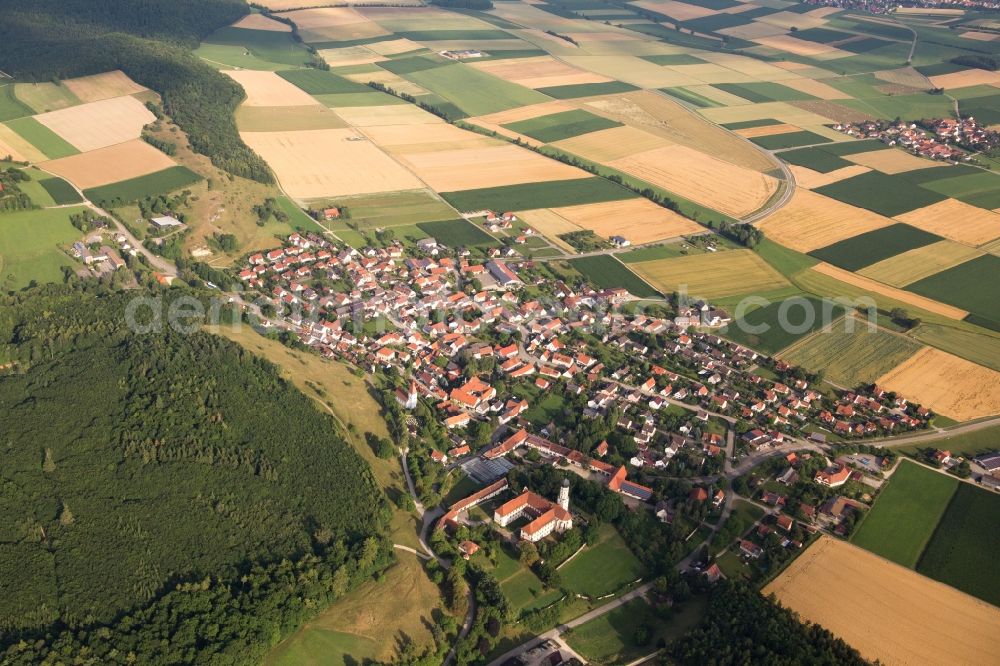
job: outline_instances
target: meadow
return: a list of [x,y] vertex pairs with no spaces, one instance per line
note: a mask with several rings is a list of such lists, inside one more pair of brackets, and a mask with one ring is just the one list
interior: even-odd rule
[[821,173],[828,173],[851,165],[852,163],[826,150],[822,147],[810,147],[781,152],[781,159],[791,164],[808,168]]
[[621,262],[612,255],[599,255],[569,260],[570,265],[582,274],[598,288],[626,288],[632,295],[642,298],[650,298],[658,296],[658,292],[652,288],[649,284],[641,279]]
[[926,469],[914,463],[903,459],[881,492],[874,506],[864,517],[851,539],[854,544],[908,568],[914,568],[947,508],[959,484],[957,479]]
[[15,85],[12,83],[0,84],[0,122],[28,116],[33,113],[32,109],[18,99],[15,94]]
[[311,95],[354,93],[364,93],[373,91],[368,86],[336,75],[331,72],[309,68],[279,71],[278,75]]
[[69,245],[83,234],[69,222],[69,215],[82,211],[81,207],[63,209],[35,210],[0,214],[0,285],[4,290],[24,288],[33,280],[39,283],[52,282],[61,282],[63,277],[61,266],[71,266],[75,263],[69,256],[59,249],[58,245]]
[[177,166],[151,174],[111,184],[88,189],[83,192],[86,198],[92,201],[109,205],[115,203],[129,203],[152,195],[161,194],[177,190],[202,180],[200,176],[185,167]]
[[810,131],[804,130],[750,138],[752,142],[768,150],[781,150],[803,146],[809,146],[817,144],[829,143],[830,139]]
[[640,578],[647,572],[612,525],[604,524],[600,526],[598,541],[593,545],[588,546],[573,559],[559,569],[560,576],[563,586],[570,591],[596,598],[620,590],[623,586]]
[[538,92],[555,99],[571,99],[627,92],[638,90],[636,86],[627,83],[616,81],[609,82],[573,84],[540,88]]
[[79,203],[83,200],[80,195],[72,185],[63,179],[56,177],[46,177],[37,181],[48,193],[55,205],[63,205]]
[[[781,353],[781,359],[815,372],[823,369],[827,380],[846,388],[853,388],[859,385],[872,383],[918,351],[920,345],[904,337],[878,329],[872,333],[864,322],[846,318],[829,331],[821,330]],[[846,330],[848,322],[853,322],[854,330],[850,332]]]
[[545,95],[460,64],[450,64],[406,73],[406,78],[449,101],[470,116],[484,115],[526,105],[549,101]]

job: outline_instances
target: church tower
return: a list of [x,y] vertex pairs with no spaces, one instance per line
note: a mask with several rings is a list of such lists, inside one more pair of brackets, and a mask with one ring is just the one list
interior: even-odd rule
[[570,498],[569,499],[570,483],[568,479],[564,479],[559,492],[558,505],[565,510],[568,511]]
[[409,389],[404,407],[407,410],[413,410],[416,408],[418,399],[416,382],[411,378],[409,385]]

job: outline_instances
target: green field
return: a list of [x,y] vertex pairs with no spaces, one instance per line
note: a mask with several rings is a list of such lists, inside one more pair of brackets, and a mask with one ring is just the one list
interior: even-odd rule
[[624,664],[641,655],[656,650],[651,644],[640,646],[635,643],[634,634],[639,625],[650,625],[656,622],[656,616],[653,610],[645,600],[640,598],[631,600],[618,608],[573,629],[566,636],[567,643],[591,664]]
[[559,570],[563,586],[570,591],[595,597],[616,592],[625,585],[642,577],[646,572],[642,564],[631,551],[613,527],[605,524],[600,527],[598,543],[588,546],[573,559]]
[[[785,348],[843,315],[843,308],[829,301],[810,296],[811,297],[795,297],[751,310],[740,319],[730,324],[721,333],[728,339],[756,350],[769,354],[773,354]],[[760,332],[752,332],[762,326],[768,326],[768,330]],[[781,326],[782,313],[788,326]]]
[[815,250],[808,254],[821,260],[851,271],[856,271],[893,256],[943,240],[941,237],[903,223],[899,223],[855,236],[826,247]]
[[960,101],[959,107],[962,114],[974,116],[978,122],[984,125],[989,125],[1000,124],[1000,93],[987,96],[983,96]]
[[690,104],[699,108],[709,108],[721,106],[721,104],[705,96],[684,87],[670,87],[661,89],[663,92],[682,101]]
[[[953,456],[973,457],[980,454],[996,451],[1000,448],[1000,425],[951,436],[933,441],[933,446],[938,449],[950,451]],[[924,444],[896,447],[899,452],[910,454],[916,454],[928,447]]]
[[362,227],[390,227],[455,218],[455,212],[448,205],[426,190],[403,191],[345,197],[328,200],[320,200],[309,202],[313,205],[325,207],[335,205],[348,208],[350,221]]
[[768,150],[779,150],[828,143],[832,142],[828,138],[810,131],[804,130],[766,136],[752,137],[750,141]]
[[453,64],[405,73],[406,78],[449,101],[470,116],[484,115],[526,105],[547,102],[549,98],[544,95],[461,64]]
[[922,342],[1000,372],[1000,337],[986,333],[924,322],[918,327],[909,333],[910,336]]
[[55,205],[62,205],[80,203],[82,198],[76,189],[69,182],[57,177],[47,177],[39,180],[38,182],[48,193]]
[[463,247],[482,246],[496,244],[496,240],[483,230],[464,219],[450,220],[418,223],[416,226],[439,243],[448,247]]
[[884,119],[891,120],[895,118],[913,119],[951,117],[953,110],[953,103],[944,95],[933,95],[926,93],[917,93],[906,95],[885,95],[879,94],[862,98],[840,100],[839,103],[859,111]]
[[22,83],[16,85],[14,93],[18,100],[32,109],[36,113],[43,113],[81,104],[82,102],[73,92],[59,82],[45,82],[41,83]]
[[444,192],[440,195],[459,211],[477,211],[487,209],[503,211],[518,211],[629,199],[635,198],[635,194],[625,188],[602,178],[588,177],[587,178],[522,184],[453,192]]
[[821,147],[800,148],[800,149],[782,152],[779,158],[791,164],[811,169],[821,173],[828,173],[841,168],[847,167],[853,164]]
[[363,93],[372,92],[371,88],[363,84],[352,81],[328,72],[312,68],[279,71],[278,75],[311,95],[351,93]]
[[912,184],[902,177],[887,175],[877,171],[871,171],[813,190],[819,193],[849,204],[864,208],[888,217],[892,217],[942,201],[948,197]]
[[600,288],[626,288],[632,295],[642,298],[650,298],[658,296],[658,292],[647,283],[636,275],[612,255],[597,255],[589,257],[585,257],[569,260],[570,264],[594,285]]
[[542,88],[538,89],[538,92],[556,99],[570,99],[627,92],[638,90],[635,86],[620,81],[612,81],[601,83],[590,83],[566,85]]
[[[310,61],[311,55],[302,44],[295,41],[290,32],[245,29],[230,27],[224,27],[205,38],[202,46],[215,45],[244,49],[257,59],[279,65],[288,65],[303,66]],[[195,53],[208,57],[208,51],[199,50]],[[233,54],[242,52],[233,49]]]
[[[859,385],[872,383],[887,372],[917,352],[921,346],[907,338],[878,329],[871,333],[867,324],[847,317],[828,331],[820,330],[782,353],[781,359],[812,371],[825,370],[826,379],[845,388],[853,388]],[[853,321],[854,332],[847,332],[846,325]]]
[[506,128],[531,137],[543,142],[548,143],[614,127],[621,127],[621,123],[579,109],[568,111],[502,125]]
[[0,288],[6,290],[23,288],[33,280],[39,283],[52,282],[61,282],[64,277],[60,267],[73,265],[74,261],[57,246],[70,244],[82,236],[81,232],[70,224],[69,217],[83,208],[66,208],[64,209],[34,210],[0,214]]
[[728,123],[722,123],[721,126],[727,129],[734,130],[771,126],[785,124],[781,121],[773,118],[760,119],[734,122]]
[[851,540],[857,545],[883,557],[912,569],[916,564],[946,509],[959,483],[957,479],[926,469],[914,463],[903,460],[879,496],[873,508],[867,513]]
[[81,152],[53,131],[32,117],[26,117],[6,122],[7,126],[51,159],[56,159],[77,154]]
[[695,64],[704,64],[706,61],[686,53],[680,53],[676,54],[654,55],[639,56],[644,60],[662,66],[688,65]]
[[170,192],[192,184],[201,180],[200,176],[185,167],[175,166],[155,173],[107,185],[85,190],[84,194],[90,201],[110,205],[116,203],[126,203],[133,202],[148,196]]
[[15,85],[11,83],[0,85],[0,121],[6,121],[31,115],[33,113],[31,109],[16,98],[15,93]]
[[918,571],[995,605],[1000,605],[1000,574],[995,565],[996,554],[1000,548],[1000,495],[963,483],[959,486],[916,567]]
[[997,277],[1000,266],[1000,257],[991,254],[987,254],[908,285],[907,290],[953,305],[1000,324],[1000,281]]
[[[939,193],[943,196],[955,198],[967,203],[987,209],[1000,208],[1000,175],[978,169],[976,173],[965,172],[957,176],[932,180],[927,182],[922,185],[925,189]],[[940,169],[945,174],[960,173],[956,168]]]
[[771,82],[751,82],[747,83],[715,83],[713,87],[745,99],[752,103],[763,103],[775,101],[797,101],[812,100],[816,97],[780,84]]
[[541,580],[529,569],[521,565],[516,558],[516,554],[508,551],[509,545],[497,549],[497,561],[492,573],[500,583],[504,593],[514,610],[516,615],[523,611],[543,607],[554,602],[563,596],[559,590],[546,590]]
[[821,150],[837,156],[843,156],[850,155],[877,150],[891,150],[894,149],[875,139],[851,140],[850,141],[836,142],[822,147]]

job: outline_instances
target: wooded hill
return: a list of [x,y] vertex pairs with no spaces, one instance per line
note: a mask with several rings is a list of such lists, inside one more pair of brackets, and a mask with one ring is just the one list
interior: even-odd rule
[[76,285],[37,289],[0,300],[0,366],[15,360],[14,369],[0,370],[0,443],[4,463],[0,472],[0,663],[40,663],[58,653],[65,664],[85,655],[99,663],[125,663],[133,654],[138,664],[258,662],[270,646],[354,585],[386,567],[393,555],[384,537],[390,509],[361,457],[338,435],[333,420],[278,375],[275,367],[221,337],[165,331],[136,336],[124,325],[127,302],[142,293],[114,294]]
[[166,111],[189,136],[193,149],[210,157],[215,165],[231,173],[266,183],[274,182],[268,165],[241,140],[232,114],[245,95],[236,83],[213,69],[190,52],[205,35],[238,19],[249,12],[247,5],[239,0],[6,0],[0,4],[0,69],[23,81],[43,81],[68,78],[121,69],[135,81],[161,94]]

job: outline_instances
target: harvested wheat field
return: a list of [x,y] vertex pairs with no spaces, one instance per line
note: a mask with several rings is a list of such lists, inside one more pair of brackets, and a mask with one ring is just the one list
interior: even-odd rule
[[768,237],[776,242],[801,252],[807,252],[895,223],[892,219],[835,200],[797,186],[791,199],[785,206],[766,218],[758,226]]
[[331,67],[342,67],[354,65],[363,65],[376,63],[385,61],[386,57],[380,55],[375,53],[364,46],[354,46],[348,47],[325,49],[318,51],[319,56]]
[[138,177],[166,169],[176,165],[173,160],[141,139],[135,139],[130,141],[40,164],[43,169],[65,178],[82,190]]
[[325,7],[291,12],[285,15],[296,24],[300,36],[305,42],[344,41],[384,36],[391,33],[350,7]]
[[364,133],[379,145],[394,155],[444,151],[473,148],[483,148],[508,145],[502,141],[464,130],[446,123],[439,123],[419,126],[399,125],[371,126],[365,129]]
[[890,149],[858,153],[845,156],[847,160],[891,175],[915,170],[935,167],[946,168],[947,164],[940,162],[928,160],[897,149]]
[[[708,108],[701,109],[700,113],[712,122],[722,124],[773,118],[782,122],[802,127],[819,126],[830,122],[827,117],[806,108],[800,108],[799,103],[779,102],[766,102],[753,104],[741,104],[737,106]],[[814,104],[839,106],[832,102],[820,100],[811,100]]]
[[496,187],[517,184],[581,178],[587,176],[585,172],[519,147],[507,144],[484,148],[476,148],[405,154],[398,159],[419,175],[432,189],[441,192]]
[[777,189],[779,183],[774,178],[752,170],[731,164],[684,146],[676,145],[652,150],[609,162],[610,166],[708,207],[734,217],[742,217],[760,209]]
[[962,32],[960,36],[965,39],[969,39],[977,41],[993,41],[1000,39],[1000,35],[994,33],[990,33],[975,31]]
[[367,48],[377,54],[387,56],[410,52],[419,50],[423,48],[419,43],[403,38],[384,41],[374,42],[366,45]]
[[145,125],[154,121],[155,117],[142,102],[131,96],[124,96],[80,105],[35,116],[38,121],[53,131],[82,152],[93,150],[134,139],[140,136]]
[[971,69],[963,71],[929,77],[933,87],[938,88],[951,89],[968,87],[978,85],[987,85],[1000,86],[1000,72],[990,71],[983,69]]
[[512,123],[571,110],[575,108],[572,104],[561,101],[552,101],[518,107],[503,111],[470,119],[474,121],[480,120],[499,125]]
[[934,411],[959,421],[963,421],[1000,414],[1000,373],[935,348],[925,347],[915,355],[877,380],[880,386],[890,391],[894,391]]
[[581,227],[571,222],[551,209],[535,209],[526,211],[519,211],[518,217],[541,234],[556,241],[558,235],[580,231]]
[[5,125],[0,124],[0,159],[9,156],[18,161],[40,162],[48,159],[46,155],[40,151],[29,142]]
[[911,66],[898,69],[881,71],[874,74],[876,78],[889,83],[925,90],[931,87],[929,79],[924,75]]
[[766,125],[735,130],[734,133],[745,138],[752,138],[782,134],[801,131],[801,128],[790,124],[778,124],[774,125]]
[[289,106],[269,107],[244,105],[238,108],[235,115],[239,131],[250,132],[294,131],[300,130],[344,128],[348,125],[330,109],[317,104],[302,106]]
[[231,27],[246,29],[279,32],[291,32],[291,26],[258,13],[253,13],[243,17]]
[[1000,215],[954,199],[946,200],[897,216],[898,220],[932,233],[963,243],[976,246],[983,244],[1000,237]]
[[424,88],[392,72],[376,67],[374,71],[370,71],[344,74],[344,78],[363,84],[367,84],[370,82],[377,82],[394,89],[397,93],[403,93],[418,96],[429,92]]
[[563,59],[570,64],[585,70],[596,72],[602,75],[642,88],[653,89],[658,88],[701,84],[703,82],[698,79],[688,76],[669,68],[660,66],[635,56],[625,55],[591,55],[563,55]]
[[969,312],[910,292],[890,286],[855,273],[822,262],[812,267],[812,271],[835,279],[850,285],[875,294],[884,296],[906,304],[915,307],[956,320],[964,319]]
[[[403,105],[388,105],[357,107],[340,107],[335,109],[336,113],[351,125],[358,127],[365,127],[389,125],[406,125],[411,126],[444,123],[442,119],[413,105],[405,104]],[[419,129],[413,128],[413,132],[419,132]]]
[[740,249],[711,253],[685,256],[628,264],[630,268],[658,289],[666,293],[683,290],[693,298],[713,299],[745,294],[762,294],[789,286],[785,278],[751,250]]
[[755,43],[798,56],[812,57],[824,60],[850,56],[850,53],[825,44],[798,39],[789,35],[778,35],[753,39]]
[[849,95],[821,81],[809,78],[790,78],[781,80],[782,84],[797,91],[805,93],[824,100],[851,99]]
[[136,83],[120,70],[109,72],[67,80],[62,83],[83,102],[92,102],[110,98],[135,94],[148,89]]
[[360,135],[349,129],[331,129],[293,132],[240,133],[245,142],[269,163],[287,194],[298,199],[305,199],[423,188],[423,183],[367,139],[350,140]]
[[986,664],[996,662],[995,647],[983,637],[1000,635],[1000,609],[846,542],[823,535],[762,591],[765,595],[774,594],[782,605],[798,613],[803,620],[822,625],[860,651],[865,658],[890,665],[950,666],[954,664]]
[[246,93],[247,97],[242,105],[269,107],[319,105],[317,101],[304,91],[271,71],[241,70],[226,70],[221,73],[228,75],[240,85]]
[[576,68],[548,56],[508,60],[499,60],[474,63],[474,67],[508,81],[531,88],[539,88],[566,85],[607,82],[611,80],[604,76]]
[[645,9],[667,15],[679,21],[685,21],[713,15],[717,12],[712,9],[685,2],[681,2],[674,0],[640,0],[642,1],[631,3],[636,6]]
[[[754,146],[675,102],[647,90],[618,96],[590,101],[585,106],[602,115],[657,135],[674,143],[722,158],[729,163],[764,173],[778,167],[777,163]],[[760,116],[776,118],[791,124],[801,124],[794,120],[777,116]]]
[[563,150],[596,162],[606,163],[653,149],[660,148],[672,145],[668,140],[640,129],[625,125],[589,133],[556,142],[553,145]]
[[869,168],[859,165],[846,166],[827,173],[818,172],[808,168],[796,165],[788,165],[794,177],[796,185],[810,190],[871,171]]
[[755,21],[751,21],[748,23],[717,31],[721,34],[746,40],[753,40],[761,38],[787,34],[787,30],[781,27]]
[[584,229],[588,229],[605,238],[615,235],[621,235],[635,245],[647,243],[705,231],[704,227],[689,219],[655,204],[644,198],[636,198],[620,201],[616,201],[555,208],[553,211],[570,222]]
[[947,240],[943,240],[935,243],[904,252],[866,267],[857,272],[861,275],[898,287],[902,287],[983,255],[983,252],[959,243]]

